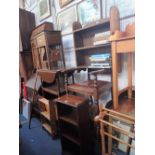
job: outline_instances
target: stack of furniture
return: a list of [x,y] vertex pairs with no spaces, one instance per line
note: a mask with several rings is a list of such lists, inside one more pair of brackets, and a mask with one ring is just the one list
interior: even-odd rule
[[56,108],[53,99],[54,99],[61,96],[60,95],[64,94],[64,89],[60,84],[60,79],[59,81],[60,75],[60,70],[52,70],[42,69],[38,69],[37,72],[38,75],[41,79],[41,84],[42,96],[40,96],[39,101],[40,111],[42,123],[42,127],[48,131],[52,136],[54,138],[56,137],[58,133],[57,130],[57,119]]
[[60,68],[65,67],[65,63],[64,59],[62,43],[61,36],[61,31],[57,31],[53,30],[53,24],[48,22],[46,22],[36,27],[33,31],[31,37],[31,43],[33,58],[33,63],[35,68],[38,69],[56,69]]
[[71,95],[65,94],[67,95],[62,96],[59,98],[55,100],[57,105],[58,116],[60,132],[61,143],[62,147],[62,151],[63,155],[91,155],[92,153],[91,138],[90,134],[89,121],[89,114],[88,108],[89,110],[89,104],[87,100],[85,98],[77,96]]
[[32,56],[31,47],[30,38],[33,28],[34,30],[35,24],[35,15],[32,13],[28,11],[21,9],[19,9],[19,23],[20,41],[20,52],[19,56],[20,64],[19,62],[20,75],[26,82],[29,79],[32,74],[33,66]]

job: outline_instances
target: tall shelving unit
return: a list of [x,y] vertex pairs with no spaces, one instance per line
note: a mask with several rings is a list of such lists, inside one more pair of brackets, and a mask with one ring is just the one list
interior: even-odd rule
[[[119,16],[119,12],[117,8],[118,7],[112,7],[110,11],[110,18],[101,19],[97,21],[86,26],[82,26],[79,22],[74,22],[73,25],[73,34],[75,51],[76,61],[76,65],[79,66],[91,66],[90,56],[96,54],[101,54],[110,53],[111,55],[111,45],[108,39],[104,39],[97,42],[95,37],[98,36],[102,36],[101,38],[108,37],[107,32],[109,35],[116,31],[114,30],[118,30],[120,29]],[[98,66],[101,68],[105,68],[106,67]]]
[[59,124],[60,134],[62,149],[62,154],[65,155],[91,155],[92,153],[91,140],[92,140],[91,137],[89,125],[89,106],[88,101],[84,98],[79,96],[75,96],[66,94],[67,95],[62,96],[59,98],[55,100],[57,105],[58,119]]

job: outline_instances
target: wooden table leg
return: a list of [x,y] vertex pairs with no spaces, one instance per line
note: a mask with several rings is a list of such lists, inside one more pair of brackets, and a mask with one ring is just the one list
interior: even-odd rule
[[116,46],[116,42],[112,42],[112,75],[113,89],[113,107],[114,109],[118,109],[118,77],[117,72],[118,74],[117,69],[118,71],[117,67],[118,69],[117,59]]
[[130,53],[128,53],[128,98],[132,98],[132,54]]

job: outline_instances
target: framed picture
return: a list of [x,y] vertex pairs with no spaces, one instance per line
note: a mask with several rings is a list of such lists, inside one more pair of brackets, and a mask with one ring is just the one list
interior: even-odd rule
[[71,32],[72,32],[72,25],[74,21],[77,21],[77,19],[76,6],[72,6],[74,7],[70,7],[70,8],[63,11],[58,14],[57,19],[57,23],[58,29],[62,31],[62,34],[67,34]]
[[74,0],[59,0],[59,4],[61,8],[72,2]]
[[51,15],[50,6],[50,1],[48,0],[39,0],[38,4],[39,10],[39,17],[40,21],[41,21],[46,18],[50,16]]
[[100,19],[101,17],[101,9],[100,0],[85,0],[78,4],[78,14],[79,20],[82,25],[85,25]]

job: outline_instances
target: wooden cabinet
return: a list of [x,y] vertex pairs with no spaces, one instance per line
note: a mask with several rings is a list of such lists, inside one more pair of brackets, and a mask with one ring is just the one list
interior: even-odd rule
[[91,140],[89,124],[89,114],[88,109],[89,105],[87,100],[86,100],[82,97],[70,95],[64,95],[56,100],[58,116],[60,132],[62,148],[63,155],[69,155],[67,154],[76,155],[91,155],[91,149],[90,144]]
[[31,42],[33,58],[33,63],[36,69],[56,69],[60,68],[65,67],[65,66],[62,43],[61,38],[61,31],[54,31],[53,28],[53,24],[51,23],[46,22],[36,27],[31,36]]
[[20,36],[22,47],[22,51],[27,51],[31,49],[30,39],[32,31],[35,27],[35,15],[32,13],[28,11],[21,9],[19,9],[19,24]]
[[52,100],[49,100],[43,97],[42,96],[39,100],[40,109],[40,113],[42,117],[42,126],[48,133],[52,135],[52,136],[54,139],[57,134],[56,116],[56,111],[54,103]]

